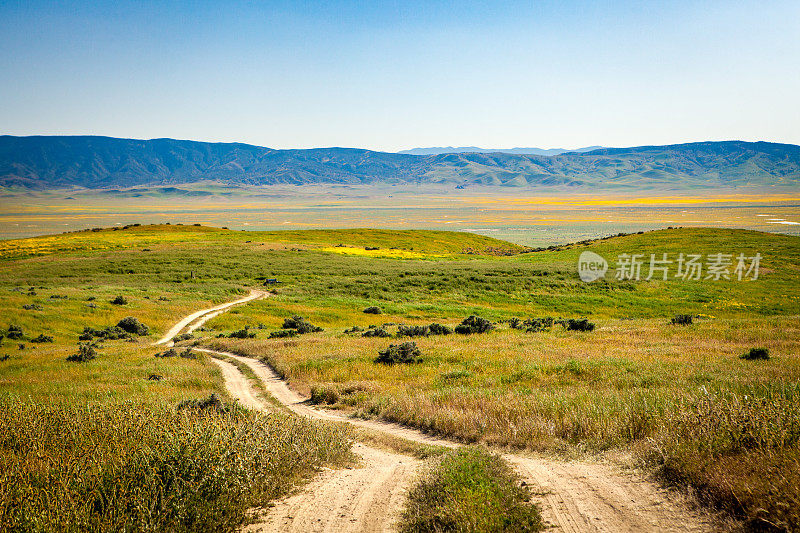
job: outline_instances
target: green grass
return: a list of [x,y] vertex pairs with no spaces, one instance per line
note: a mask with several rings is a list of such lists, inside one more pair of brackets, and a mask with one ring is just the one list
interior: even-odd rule
[[[208,322],[205,343],[266,359],[302,393],[314,387],[336,390],[339,400],[330,407],[404,423],[469,442],[525,447],[560,454],[598,453],[623,449],[671,482],[692,486],[712,503],[745,518],[764,509],[775,522],[799,525],[796,463],[800,454],[794,417],[780,415],[800,410],[800,284],[800,238],[738,230],[686,229],[657,231],[513,256],[494,255],[498,242],[480,241],[491,253],[471,256],[459,253],[474,245],[472,234],[349,230],[345,232],[227,232],[195,227],[162,226],[51,237],[50,252],[0,260],[0,329],[12,323],[22,326],[28,338],[42,334],[54,336],[55,343],[34,346],[26,338],[23,351],[7,338],[0,347],[0,389],[34,401],[119,403],[134,398],[155,406],[224,391],[219,371],[205,360],[155,359],[149,344],[181,317],[197,309],[234,298],[270,277],[282,280],[273,296],[238,307]],[[620,281],[580,282],[576,274],[577,257],[583,249],[597,252],[613,263],[619,253],[742,253],[763,255],[761,275],[757,281]],[[385,367],[372,361],[393,339],[367,339],[342,334],[347,326],[391,323],[454,325],[472,313],[497,321],[514,317],[587,317],[598,326],[592,333],[567,332],[558,326],[551,331],[528,334],[502,326],[485,335],[419,338],[423,363]],[[83,326],[109,327],[125,316],[135,316],[150,327],[151,334],[135,343],[107,341],[96,360],[83,364],[66,363]],[[287,339],[266,340],[292,314],[300,314],[326,331]],[[325,250],[341,242],[351,246],[413,249],[418,258],[390,258],[366,254],[351,255]],[[247,327],[256,328],[253,341],[210,340],[217,334]],[[769,361],[744,361],[739,356],[755,346],[769,349]],[[674,314],[694,314],[696,323],[685,327],[668,325]],[[758,434],[744,445],[733,439],[744,423]],[[710,413],[715,424],[693,424],[699,413]],[[129,299],[125,307],[107,303],[118,294]],[[363,308],[378,304],[385,314],[366,315]],[[149,372],[165,376],[162,382],[147,381]],[[42,311],[21,309],[30,303],[42,306]]]
[[529,503],[530,495],[528,488],[520,485],[520,481],[502,458],[479,447],[465,447],[445,454],[432,463],[422,477],[410,490],[407,504],[401,520],[400,531],[408,533],[461,532],[479,533],[510,532],[531,532],[543,530],[541,518],[536,507]]

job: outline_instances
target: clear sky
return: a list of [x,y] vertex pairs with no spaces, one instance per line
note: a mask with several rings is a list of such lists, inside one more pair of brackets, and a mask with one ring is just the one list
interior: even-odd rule
[[0,134],[91,134],[139,138],[167,137],[209,141],[238,141],[273,147],[350,146],[392,151],[419,146],[543,147],[618,146],[734,139],[800,143],[800,1],[652,1],[582,2],[422,1],[390,2],[348,1],[226,2],[1,0],[0,5]]

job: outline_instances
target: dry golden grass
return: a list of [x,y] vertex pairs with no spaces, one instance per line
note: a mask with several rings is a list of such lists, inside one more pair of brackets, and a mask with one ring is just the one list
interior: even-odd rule
[[[800,502],[800,470],[787,470],[800,456],[800,317],[776,317],[747,319],[703,319],[688,327],[666,325],[666,320],[602,320],[594,333],[567,332],[558,327],[549,332],[528,334],[504,328],[485,335],[415,338],[423,353],[422,364],[385,366],[373,363],[376,352],[395,340],[344,336],[339,330],[288,340],[212,341],[214,346],[265,359],[297,389],[307,395],[315,387],[319,400],[362,416],[375,416],[461,440],[563,453],[595,452],[623,448],[635,450],[638,458],[678,484],[692,484],[713,503],[750,518],[758,508],[768,509],[771,517],[786,524],[798,524],[800,515],[781,506],[786,502]],[[753,347],[767,347],[773,356],[768,362],[742,361],[740,355]]]

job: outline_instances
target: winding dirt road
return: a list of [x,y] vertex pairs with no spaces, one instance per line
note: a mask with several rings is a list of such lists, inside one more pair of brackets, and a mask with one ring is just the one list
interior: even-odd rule
[[[567,532],[701,532],[714,530],[709,519],[692,510],[680,496],[638,476],[612,465],[581,461],[560,461],[533,455],[504,454],[504,458],[513,466],[536,495],[534,499],[540,507],[544,519],[553,530]],[[347,470],[325,470],[299,493],[277,502],[260,522],[250,527],[247,531],[278,531],[283,532],[328,531],[334,532],[391,531],[403,504],[404,493],[421,463],[417,460],[356,443],[354,450],[361,458],[361,467]],[[231,358],[248,365],[264,384],[267,391],[288,409],[300,415],[331,421],[345,422],[421,443],[436,444],[453,448],[460,445],[451,441],[433,438],[417,430],[386,422],[349,418],[338,412],[316,409],[294,391],[268,366],[257,360],[230,353],[194,348],[205,352]],[[255,400],[261,403],[260,409],[266,408],[253,392],[246,377],[230,362],[213,359],[223,370],[228,389],[247,406]]]
[[171,347],[172,339],[185,328],[190,333],[201,326],[208,320],[214,317],[236,305],[243,304],[256,299],[266,296],[268,293],[256,290],[251,290],[250,294],[246,297],[210,308],[195,312],[182,319],[166,332],[164,336],[153,344],[158,345],[165,344]]

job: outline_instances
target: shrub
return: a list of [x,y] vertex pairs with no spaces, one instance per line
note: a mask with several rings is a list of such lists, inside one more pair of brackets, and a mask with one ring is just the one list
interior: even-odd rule
[[366,337],[368,338],[373,337],[384,338],[392,336],[387,330],[381,327],[382,328],[370,328],[362,334],[362,337]]
[[747,352],[739,357],[743,359],[748,360],[768,360],[770,357],[768,349],[764,348],[752,348]]
[[360,333],[364,331],[364,329],[356,325],[348,329],[345,329],[344,332],[346,334]]
[[453,329],[447,326],[436,323],[433,323],[428,326],[429,332],[430,330],[431,335],[448,335],[453,333]]
[[245,328],[237,331],[232,332],[227,336],[230,338],[236,338],[243,339],[254,338],[256,337],[256,333],[249,330],[246,326]]
[[50,343],[54,342],[54,340],[52,336],[44,335],[45,334],[40,334],[39,336],[32,339],[31,338],[31,342],[38,343]]
[[24,310],[29,310],[42,311],[43,309],[44,308],[40,305],[36,304],[25,304],[22,306]]
[[295,315],[284,320],[283,329],[292,329],[297,331],[297,333],[302,334],[323,331],[323,328],[315,326],[299,315]]
[[294,337],[298,335],[297,331],[290,329],[283,329],[279,330],[273,331],[269,333],[269,339],[276,338],[283,338]]
[[7,336],[9,339],[16,340],[23,338],[24,334],[23,330],[20,326],[14,325],[9,325],[7,333]]
[[691,325],[693,322],[693,317],[690,315],[681,314],[674,316],[671,320],[671,325]]
[[402,325],[398,326],[397,337],[426,337],[430,335],[430,330],[428,326],[409,326]]
[[217,413],[225,413],[229,412],[230,408],[222,402],[222,401],[214,392],[209,396],[202,399],[186,400],[180,403],[177,408],[180,411],[189,409],[203,411],[211,411]]
[[553,317],[543,317],[541,318],[533,318],[525,320],[522,324],[525,329],[528,333],[538,332],[548,330],[553,326],[554,322]]
[[544,528],[538,509],[529,503],[531,495],[528,488],[520,485],[518,477],[500,456],[478,447],[465,447],[447,453],[429,467],[421,479],[410,489],[406,506],[401,520],[400,531],[407,533],[425,531],[468,531],[477,533],[500,532],[536,532]]
[[382,310],[380,307],[374,306],[369,306],[363,310],[363,313],[369,314],[373,314],[377,315],[382,314]]
[[585,317],[580,319],[571,319],[565,320],[560,322],[566,330],[573,331],[585,331],[589,332],[595,330],[595,324],[590,322]]
[[379,355],[373,362],[385,364],[409,364],[422,362],[421,353],[415,342],[405,342],[399,345],[392,344],[385,350],[379,351]]
[[184,351],[179,354],[181,358],[196,360],[198,356],[191,350],[192,349],[187,347]]
[[165,358],[174,357],[178,355],[177,351],[173,348],[169,348],[169,349],[163,352],[157,353],[156,352],[155,357],[160,358]]
[[80,343],[78,346],[78,353],[71,355],[67,357],[67,361],[74,362],[86,362],[96,358],[97,354],[94,344],[84,343]]
[[118,305],[125,305],[128,303],[127,299],[123,296],[117,296],[112,300],[110,302],[111,304]]
[[463,334],[484,333],[493,329],[494,325],[489,320],[473,315],[471,315],[455,328],[455,333]]
[[189,333],[184,333],[182,334],[177,335],[171,340],[175,343],[183,341],[192,339],[194,338],[193,334]]
[[149,334],[149,328],[138,320],[137,318],[128,316],[124,318],[117,323],[117,327],[123,330],[128,333],[135,334],[142,336]]
[[128,332],[117,326],[113,326],[107,327],[101,330],[86,326],[78,338],[81,341],[88,341],[97,338],[108,340],[113,340],[126,339],[130,337]]

